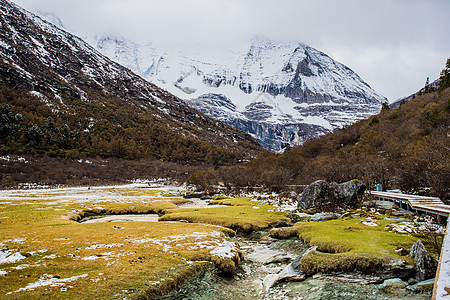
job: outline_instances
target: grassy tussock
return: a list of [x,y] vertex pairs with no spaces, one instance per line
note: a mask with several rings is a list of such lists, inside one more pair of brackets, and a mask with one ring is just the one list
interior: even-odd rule
[[273,238],[282,239],[287,239],[292,237],[296,237],[298,233],[297,234],[297,229],[293,227],[286,227],[284,228],[274,228],[269,231],[269,236]]
[[212,255],[211,260],[215,265],[223,274],[228,275],[232,275],[236,273],[236,270],[239,264],[244,258],[244,254],[240,250],[235,253],[233,257],[229,258],[224,258],[217,256],[213,256]]
[[247,197],[241,197],[239,198],[220,198],[213,200],[212,200],[208,203],[211,205],[218,205],[237,206],[244,206],[255,205],[261,201],[252,201],[251,198]]
[[283,213],[275,212],[273,206],[269,205],[258,205],[259,202],[251,201],[251,198],[238,198],[213,201],[213,203],[231,206],[227,207],[215,207],[196,209],[180,209],[167,211],[165,215],[159,218],[160,221],[177,221],[184,220],[193,223],[204,223],[222,226],[238,231],[242,231],[247,232],[263,230],[268,228],[279,221],[290,221]]
[[172,273],[170,277],[166,277],[166,279],[158,284],[154,285],[148,285],[142,290],[137,293],[133,298],[137,300],[148,300],[165,294],[171,291],[181,287],[186,282],[197,274],[204,272],[211,265],[208,263],[202,262],[204,263],[196,263],[192,265],[182,265],[172,270]]
[[294,227],[285,229],[271,230],[271,236],[288,236],[296,231],[297,236],[305,242],[312,246],[318,246],[317,251],[313,251],[302,258],[302,269],[305,273],[310,274],[321,272],[325,273],[334,271],[345,272],[355,270],[365,273],[374,273],[385,263],[393,259],[404,260],[412,265],[412,258],[408,256],[402,256],[394,249],[401,247],[408,249],[416,241],[415,237],[388,232],[385,228],[390,221],[383,220],[383,216],[377,216],[376,222],[379,226],[370,227],[361,223],[367,219],[361,218],[332,220],[324,222],[307,222],[297,223]]
[[365,274],[372,274],[377,272],[382,267],[384,262],[388,259],[384,257],[379,257],[373,254],[363,253],[350,253],[335,255],[315,251],[313,251],[301,259],[301,267],[302,271],[309,275],[317,273],[344,272],[351,272],[358,271]]

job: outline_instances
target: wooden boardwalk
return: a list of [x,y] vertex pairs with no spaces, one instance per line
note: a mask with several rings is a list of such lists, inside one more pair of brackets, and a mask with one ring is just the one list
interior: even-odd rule
[[432,299],[435,300],[441,300],[450,299],[450,233],[449,235],[450,218],[448,218],[450,214],[450,205],[445,205],[439,198],[410,195],[386,192],[375,192],[369,192],[380,200],[384,200],[394,202],[398,204],[400,208],[404,208],[409,210],[431,214],[435,214],[438,218],[443,217],[447,217],[447,229],[444,238],[438,269],[436,274]]
[[394,202],[398,204],[400,208],[417,212],[422,212],[428,214],[433,214],[439,217],[448,217],[450,214],[450,206],[443,203],[439,198],[433,197],[429,197],[388,192],[381,192],[371,191],[370,194],[376,197],[380,200],[384,200]]

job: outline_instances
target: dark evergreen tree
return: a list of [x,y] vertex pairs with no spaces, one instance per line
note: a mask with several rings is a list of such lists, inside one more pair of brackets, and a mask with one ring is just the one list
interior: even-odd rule
[[20,123],[22,119],[22,115],[20,114],[13,115],[13,114],[9,105],[5,104],[4,104],[0,106],[0,138],[3,142],[4,141],[10,136],[14,136],[20,128],[19,122]]
[[440,76],[440,84],[439,89],[442,90],[448,87],[450,87],[450,58],[448,58],[444,69],[441,71]]
[[430,81],[429,77],[427,77],[424,89],[424,93],[426,93],[430,92]]

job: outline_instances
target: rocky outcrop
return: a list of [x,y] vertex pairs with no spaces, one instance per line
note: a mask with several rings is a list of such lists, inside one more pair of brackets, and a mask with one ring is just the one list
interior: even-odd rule
[[312,184],[305,188],[298,203],[298,208],[302,209],[319,208],[326,210],[333,209],[339,207],[346,208],[355,206],[365,190],[366,186],[362,181],[356,179],[339,184],[335,183],[336,182],[328,183],[323,180],[319,180],[312,183]]
[[269,290],[272,286],[278,282],[285,281],[300,281],[305,279],[306,275],[301,269],[301,259],[306,255],[312,251],[317,249],[317,246],[315,246],[310,248],[297,257],[293,261],[277,274],[271,274],[265,277],[263,281],[263,286],[265,291]]
[[329,186],[327,182],[323,180],[319,180],[314,182],[305,188],[298,203],[298,208],[303,209],[307,209],[322,206],[323,202],[327,201],[329,193],[328,188]]
[[418,239],[413,245],[410,250],[410,255],[414,256],[416,267],[416,274],[415,279],[420,282],[426,279],[432,278],[436,274],[436,270],[437,264],[427,251],[420,239]]
[[334,196],[338,201],[341,205],[353,207],[357,204],[358,199],[363,195],[366,188],[365,184],[360,180],[352,180],[340,184],[332,183],[330,185],[334,193]]

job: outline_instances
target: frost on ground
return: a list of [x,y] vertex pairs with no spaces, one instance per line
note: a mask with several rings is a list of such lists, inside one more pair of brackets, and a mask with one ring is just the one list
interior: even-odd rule
[[416,234],[426,232],[432,232],[442,234],[446,231],[444,227],[434,223],[430,217],[421,218],[416,216],[414,221],[408,222],[403,222],[396,224],[390,224],[386,226],[389,231],[402,234]]
[[[149,222],[145,224],[132,223],[126,226],[110,224],[80,224],[63,217],[75,210],[102,209],[124,209],[139,207],[151,202],[179,200],[188,187],[134,183],[125,186],[109,187],[90,187],[14,190],[0,191],[0,206],[6,205],[11,226],[0,231],[0,295],[12,297],[34,297],[46,289],[52,298],[69,289],[88,295],[99,289],[111,298],[110,290],[114,288],[122,290],[124,283],[113,280],[116,276],[126,276],[136,273],[155,276],[164,276],[166,268],[201,262],[208,266],[207,260],[215,264],[225,260],[238,261],[235,257],[240,254],[239,246],[225,236],[225,232],[232,232],[219,226],[195,224]],[[125,266],[119,274],[111,270],[113,265]],[[131,280],[126,283],[141,288],[139,280]],[[106,276],[99,278],[98,271],[105,272]],[[48,225],[65,225],[64,231],[60,227]],[[73,274],[75,268],[80,268],[78,273]],[[5,216],[6,212],[0,212],[0,217]]]
[[211,254],[212,255],[217,256],[223,259],[224,258],[231,258],[235,257],[235,253],[238,251],[236,243],[231,241],[224,241],[222,245],[215,248],[210,252]]
[[21,260],[25,259],[27,257],[18,252],[14,252],[11,250],[0,250],[0,264],[3,264],[14,263]]
[[222,259],[235,257],[239,250],[238,244],[224,237],[223,233],[217,231],[213,231],[208,233],[202,232],[196,232],[192,234],[172,236],[162,239],[150,239],[152,238],[137,239],[132,242],[137,243],[148,243],[157,245],[162,248],[162,251],[167,252],[171,252],[177,248],[191,250],[204,249],[211,250],[210,253],[212,256],[216,256]]
[[[37,282],[29,283],[26,287],[18,289],[14,293],[20,292],[22,291],[33,290],[39,287],[47,286],[54,287],[59,287],[57,286],[63,287],[67,283],[75,281],[81,278],[83,278],[88,276],[88,274],[85,274],[68,278],[64,278],[62,279],[56,276],[45,274],[41,276]],[[11,294],[14,292],[11,292],[7,294]]]
[[87,250],[92,249],[108,248],[117,247],[122,247],[123,245],[124,244],[114,243],[112,244],[98,244],[86,247]]
[[362,221],[361,223],[365,225],[370,227],[374,227],[379,226],[376,222],[376,220],[372,218],[368,217],[370,218],[366,218],[366,221]]

